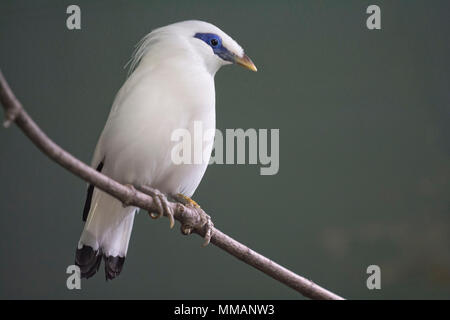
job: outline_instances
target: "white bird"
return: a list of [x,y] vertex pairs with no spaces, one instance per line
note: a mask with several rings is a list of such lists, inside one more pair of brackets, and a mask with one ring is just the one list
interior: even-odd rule
[[[92,161],[92,167],[121,183],[137,187],[146,186],[156,189],[169,196],[184,195],[189,201],[195,191],[205,172],[209,159],[204,159],[201,164],[175,164],[171,159],[171,152],[177,142],[171,141],[171,134],[178,129],[186,129],[193,133],[194,122],[201,121],[204,130],[215,129],[215,93],[214,76],[221,66],[236,63],[256,72],[256,67],[243,50],[233,39],[214,25],[200,21],[184,21],[156,29],[142,39],[132,57],[130,71],[132,72],[116,96],[104,129],[99,139]],[[103,257],[105,264],[106,279],[112,279],[119,275],[122,269],[127,251],[135,214],[139,208],[133,207],[124,207],[121,202],[91,185],[88,190],[83,216],[85,224],[76,252],[75,262],[80,268],[82,277],[89,278],[97,272]],[[203,144],[205,154],[211,155],[213,144],[213,137]]]

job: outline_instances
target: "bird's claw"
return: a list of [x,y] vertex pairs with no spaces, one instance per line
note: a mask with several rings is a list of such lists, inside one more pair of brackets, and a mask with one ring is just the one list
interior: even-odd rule
[[172,197],[187,207],[192,208],[197,214],[195,220],[186,222],[182,224],[180,230],[184,235],[188,235],[195,229],[200,229],[205,228],[206,230],[204,238],[204,242],[202,245],[203,247],[207,246],[210,242],[214,225],[209,215],[205,213],[205,212],[195,201],[188,197],[182,194],[178,194]]
[[142,192],[152,197],[154,204],[157,209],[156,212],[149,212],[150,217],[153,219],[157,219],[164,215],[166,215],[169,219],[170,224],[170,228],[173,228],[175,224],[174,215],[173,211],[169,205],[167,200],[165,196],[159,191],[150,187],[146,186],[142,186],[138,188]]
[[210,242],[214,225],[209,215],[206,214],[202,209],[198,208],[194,208],[198,215],[199,219],[195,219],[198,221],[192,222],[187,222],[183,224],[182,224],[180,229],[181,231],[184,235],[188,235],[195,229],[200,229],[205,228],[206,230],[204,238],[204,241],[202,245],[203,247],[207,246]]
[[212,221],[210,216],[208,215],[202,210],[206,218],[206,223],[205,221],[204,227],[206,228],[206,232],[204,238],[204,242],[202,245],[203,247],[207,246],[210,242],[214,225]]

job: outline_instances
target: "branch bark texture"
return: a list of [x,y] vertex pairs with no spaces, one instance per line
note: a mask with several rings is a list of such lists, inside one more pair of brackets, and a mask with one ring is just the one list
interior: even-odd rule
[[[44,133],[27,113],[10,88],[1,71],[0,72],[0,99],[5,112],[4,126],[8,127],[14,122],[38,148],[51,159],[72,173],[128,205],[135,206],[153,213],[157,208],[152,197],[122,184],[98,172],[76,158],[56,144]],[[307,298],[316,299],[341,300],[343,298],[321,287],[310,280],[298,275],[233,239],[213,226],[210,242],[242,261],[295,290]],[[174,218],[183,224],[195,222],[200,218],[197,210],[179,203],[169,202],[170,208],[174,214]],[[204,237],[207,231],[205,227],[192,229],[194,233]]]

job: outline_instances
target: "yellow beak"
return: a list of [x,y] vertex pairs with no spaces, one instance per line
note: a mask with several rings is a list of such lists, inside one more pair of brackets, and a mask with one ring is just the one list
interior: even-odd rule
[[240,57],[236,56],[235,58],[235,62],[240,65],[252,71],[256,72],[257,70],[256,66],[248,56],[244,54],[243,57]]

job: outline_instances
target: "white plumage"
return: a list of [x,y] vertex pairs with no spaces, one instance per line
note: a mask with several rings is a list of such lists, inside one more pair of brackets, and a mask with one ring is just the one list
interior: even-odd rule
[[[218,28],[208,23],[199,21],[185,21],[154,30],[141,41],[131,61],[131,74],[117,94],[104,129],[100,137],[93,157],[92,166],[97,167],[102,163],[101,172],[119,182],[136,186],[147,185],[169,195],[180,193],[191,197],[198,186],[204,174],[208,163],[207,159],[201,164],[174,164],[171,159],[171,151],[177,142],[170,141],[173,131],[177,129],[186,129],[193,133],[194,121],[201,121],[204,130],[215,129],[215,98],[214,75],[221,66],[236,62],[256,71],[256,69],[238,44]],[[95,188],[90,203],[88,216],[78,246],[76,262],[80,267],[83,275],[87,277],[92,276],[100,265],[102,254],[105,258],[105,268],[108,279],[112,279],[120,273],[127,250],[134,219],[137,208],[133,207],[124,208],[121,202]],[[202,144],[206,154],[211,155],[213,138]],[[211,44],[210,37],[220,39],[223,49],[218,49]]]

